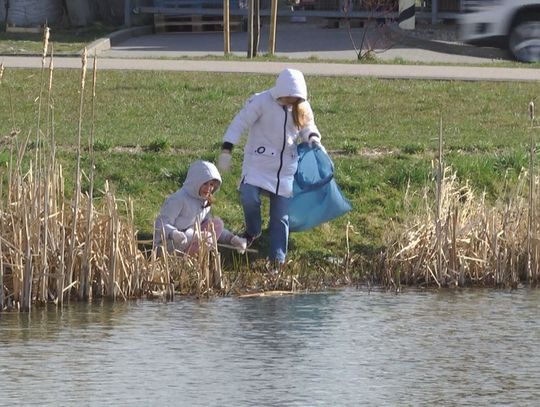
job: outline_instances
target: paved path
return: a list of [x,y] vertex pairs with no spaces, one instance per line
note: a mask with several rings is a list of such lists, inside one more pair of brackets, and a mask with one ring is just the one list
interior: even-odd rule
[[[531,68],[506,68],[496,67],[491,63],[508,57],[503,51],[414,39],[404,36],[392,37],[386,42],[392,47],[377,50],[377,58],[383,60],[402,59],[402,64],[376,64],[358,63],[354,45],[361,35],[362,29],[324,29],[308,25],[299,27],[287,25],[278,30],[278,56],[285,56],[307,62],[283,62],[240,60],[234,61],[186,59],[203,55],[223,55],[223,33],[188,33],[128,35],[119,36],[115,41],[105,39],[94,43],[89,54],[98,53],[98,69],[228,72],[276,74],[285,67],[295,67],[307,75],[338,76],[363,76],[367,77],[454,80],[527,81],[540,81],[540,70]],[[0,58],[5,67],[41,67],[40,57],[25,57],[5,56]],[[241,50],[247,44],[246,33],[233,33],[231,48],[236,55],[246,55]],[[55,68],[80,68],[81,62],[79,57],[55,57]],[[413,65],[406,62],[442,62],[448,65]],[[260,49],[265,49],[267,39],[262,35]],[[325,61],[328,59],[344,61],[344,63]],[[483,66],[474,66],[470,63],[479,63]]]
[[[515,81],[540,81],[540,70],[528,68],[501,68],[486,66],[481,67],[465,66],[404,65],[327,63],[228,61],[177,60],[98,58],[98,69],[123,70],[153,70],[251,73],[276,74],[286,67],[296,68],[308,75],[335,76],[359,76],[396,79],[400,78],[411,79],[466,80]],[[26,67],[39,68],[41,64],[41,57],[0,57],[0,61],[8,68],[15,67],[22,68]],[[56,57],[54,61],[55,68],[80,68],[81,64],[80,58]]]

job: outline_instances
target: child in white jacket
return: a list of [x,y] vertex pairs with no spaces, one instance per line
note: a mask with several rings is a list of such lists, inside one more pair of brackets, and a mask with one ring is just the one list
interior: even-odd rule
[[[198,160],[190,165],[186,178],[181,188],[174,193],[167,197],[155,222],[154,239],[154,248],[165,247],[169,253],[185,253],[191,255],[198,254],[200,243],[211,243],[212,227],[215,232],[218,242],[233,246],[242,254],[246,248],[246,239],[235,235],[225,228],[223,222],[220,218],[211,216],[211,205],[213,201],[213,193],[218,191],[222,182],[220,174],[215,165],[209,162]],[[196,223],[200,225],[200,234],[196,233]]]

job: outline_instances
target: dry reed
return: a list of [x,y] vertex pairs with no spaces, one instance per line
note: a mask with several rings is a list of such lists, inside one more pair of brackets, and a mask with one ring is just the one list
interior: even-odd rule
[[[164,254],[158,257],[154,249],[147,255],[138,248],[137,234],[133,222],[133,205],[130,201],[117,200],[107,182],[100,198],[91,199],[89,194],[79,193],[79,206],[74,211],[74,199],[65,198],[63,168],[57,163],[39,179],[35,175],[32,161],[29,170],[23,172],[21,160],[14,160],[14,165],[9,168],[8,199],[0,208],[0,261],[3,284],[2,308],[29,311],[33,303],[53,302],[61,305],[64,299],[87,300],[104,297],[123,300],[150,295],[171,299],[176,291],[201,297],[223,292],[228,288],[221,270],[220,256],[216,246],[202,245],[200,253],[195,257]],[[19,159],[24,156],[23,151],[17,151]],[[42,196],[36,197],[36,191],[41,191]]]
[[[425,189],[423,197],[424,205],[388,242],[389,249],[382,255],[382,268],[381,279],[385,285],[398,287],[402,284],[429,286],[499,286],[515,287],[522,283],[539,284],[540,241],[539,192],[537,186],[540,180],[534,171],[535,138],[533,134],[535,113],[531,113],[530,163],[528,171],[523,169],[515,185],[506,184],[506,189],[498,200],[492,205],[487,202],[485,194],[477,194],[466,181],[463,186],[450,167],[443,165],[442,154],[442,135],[439,142],[439,155],[435,169],[435,205],[428,185]],[[533,112],[534,107],[529,105],[529,111]]]

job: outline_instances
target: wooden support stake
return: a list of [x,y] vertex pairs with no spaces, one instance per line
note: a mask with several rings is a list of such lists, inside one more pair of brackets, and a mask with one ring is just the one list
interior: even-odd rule
[[224,45],[224,54],[226,55],[230,53],[230,4],[229,0],[223,0],[223,23]]
[[275,51],[276,38],[277,18],[277,10],[278,0],[271,0],[271,13],[269,38],[268,51],[269,55],[274,55]]
[[248,7],[248,43],[247,58],[253,58],[253,53],[254,31],[254,6],[255,0],[249,0]]

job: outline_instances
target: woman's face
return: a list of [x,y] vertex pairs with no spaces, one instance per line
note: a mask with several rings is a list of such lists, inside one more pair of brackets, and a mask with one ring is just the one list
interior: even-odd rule
[[201,185],[200,189],[199,190],[199,195],[203,198],[208,199],[212,193],[216,190],[219,184],[218,181],[214,180],[210,180]]
[[292,96],[288,96],[284,97],[281,97],[277,99],[280,104],[284,106],[294,105],[300,102],[301,100],[301,98]]

